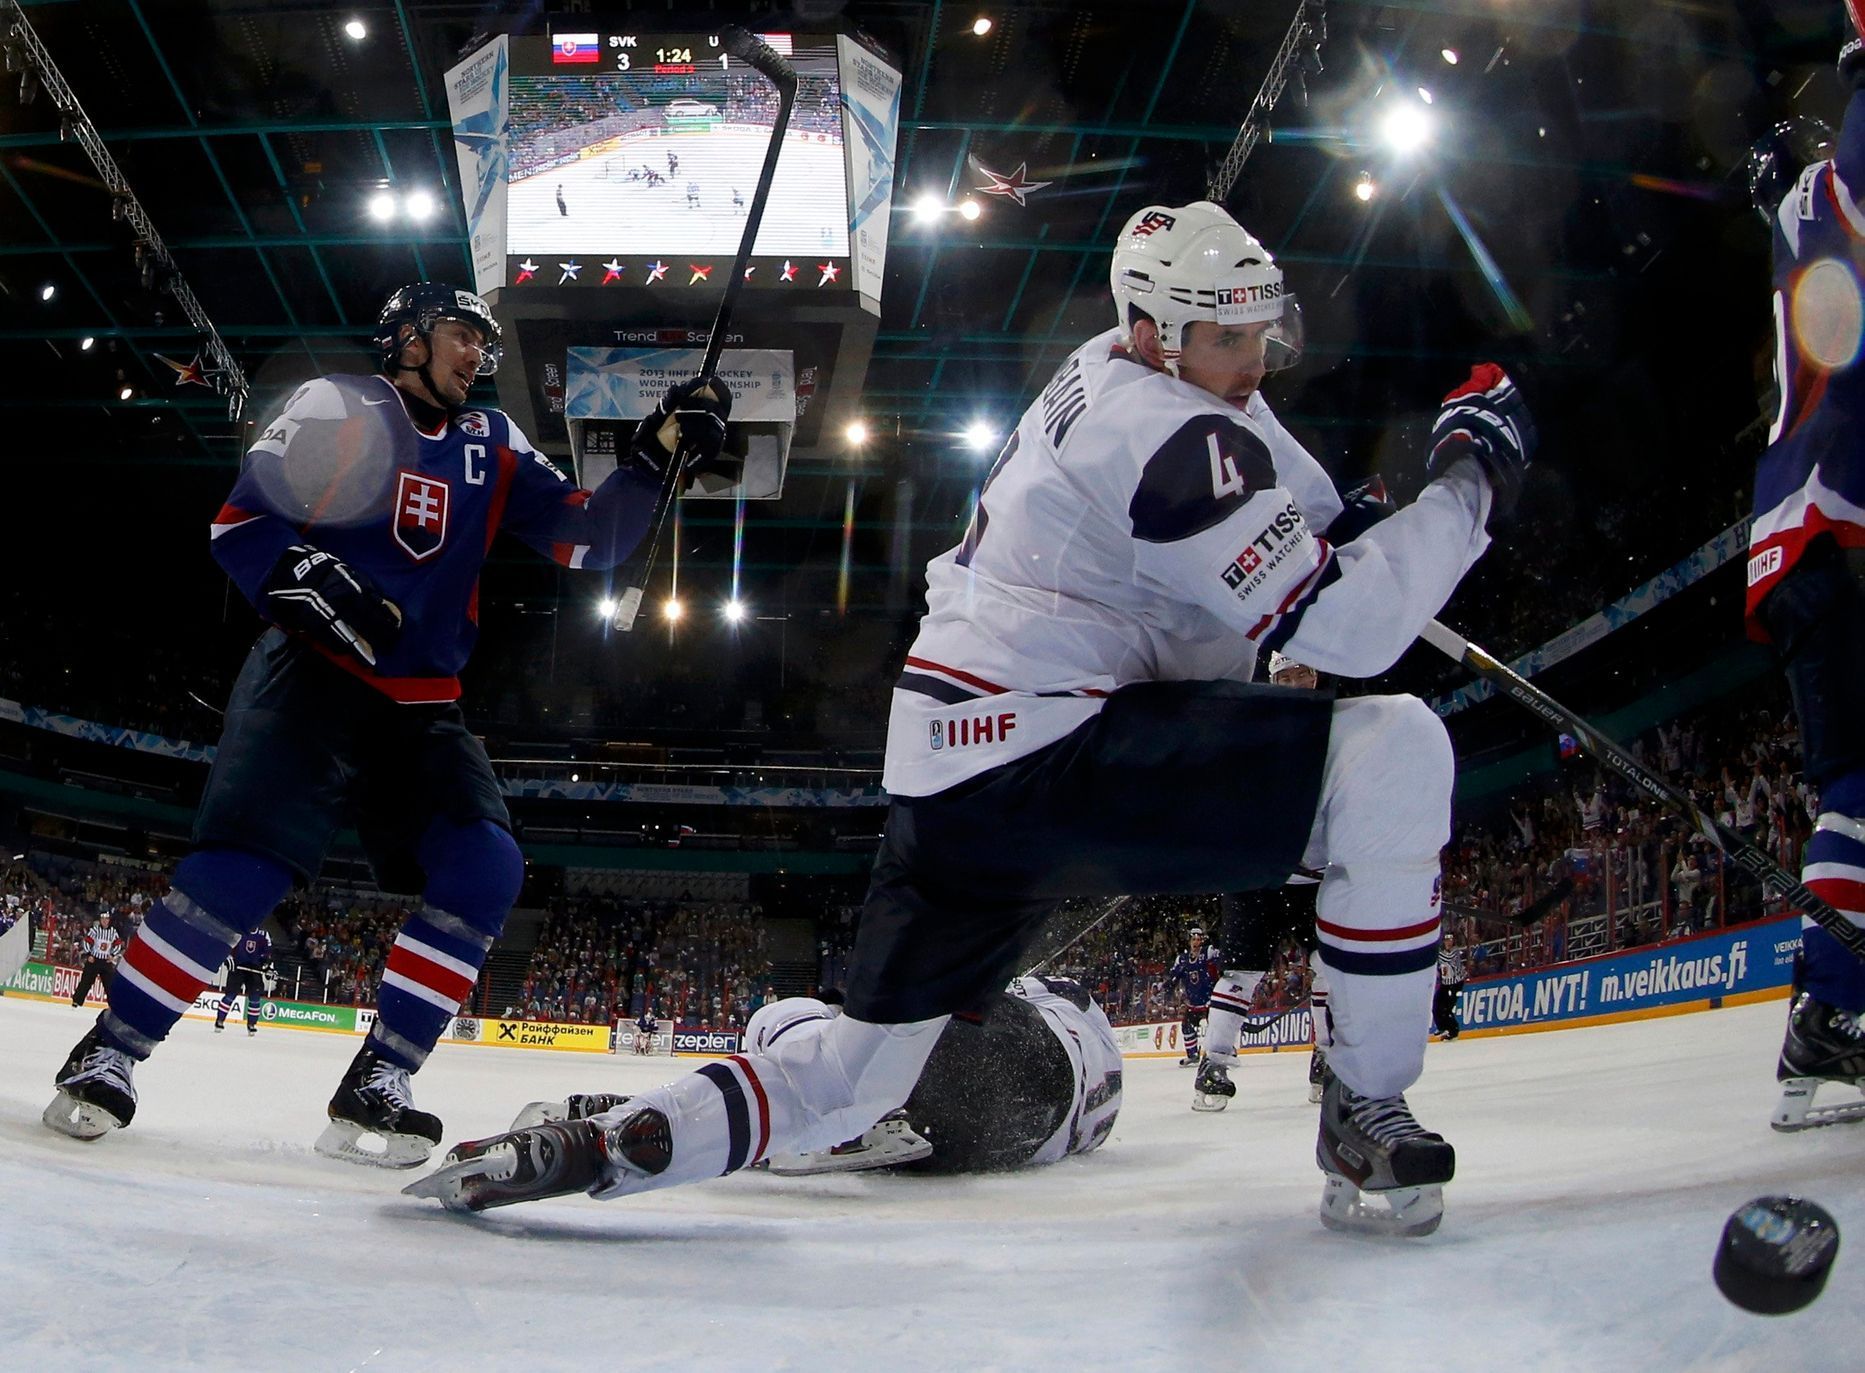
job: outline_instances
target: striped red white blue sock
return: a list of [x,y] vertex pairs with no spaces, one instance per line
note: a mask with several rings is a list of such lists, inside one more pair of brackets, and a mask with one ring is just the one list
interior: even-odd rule
[[391,950],[378,994],[378,1017],[369,1039],[381,1056],[412,1072],[420,1068],[448,1023],[471,992],[493,939],[453,914],[428,905],[404,924]]

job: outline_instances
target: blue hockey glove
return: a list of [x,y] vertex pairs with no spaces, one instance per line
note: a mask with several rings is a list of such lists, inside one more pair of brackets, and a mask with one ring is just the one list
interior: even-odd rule
[[[724,447],[732,404],[731,391],[715,376],[706,376],[671,388],[654,412],[639,422],[631,443],[626,465],[657,482],[665,480],[670,462],[681,471],[716,465]],[[672,452],[662,441],[662,431],[670,417],[675,423]]]
[[285,551],[262,584],[259,610],[281,628],[300,633],[331,650],[374,667],[380,654],[390,651],[399,637],[403,625],[400,609],[380,594],[367,578],[333,555],[308,545],[294,545]]
[[1526,404],[1508,375],[1493,362],[1475,365],[1468,380],[1447,395],[1432,430],[1427,472],[1435,478],[1463,458],[1473,458],[1481,465],[1493,491],[1491,519],[1507,516],[1516,502],[1536,445],[1536,429]]

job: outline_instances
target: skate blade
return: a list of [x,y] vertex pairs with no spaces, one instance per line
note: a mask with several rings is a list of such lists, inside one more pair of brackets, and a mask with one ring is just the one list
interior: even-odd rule
[[529,1103],[514,1117],[508,1130],[516,1131],[544,1124],[570,1120],[569,1102],[559,1100],[546,1102],[542,1101]]
[[1229,1103],[1230,1098],[1222,1095],[1202,1093],[1195,1093],[1191,1107],[1194,1112],[1222,1112]]
[[448,1210],[460,1213],[477,1213],[492,1205],[518,1201],[523,1198],[509,1196],[500,1201],[492,1200],[484,1184],[511,1179],[516,1169],[516,1151],[509,1145],[494,1145],[483,1153],[459,1158],[459,1149],[472,1146],[463,1145],[450,1152],[445,1162],[431,1174],[408,1184],[401,1190],[404,1195],[438,1200]]
[[1420,1237],[1434,1233],[1440,1226],[1443,1213],[1442,1189],[1440,1185],[1398,1188],[1372,1193],[1361,1192],[1351,1181],[1338,1175],[1328,1174],[1318,1215],[1325,1228],[1340,1232],[1399,1237]]
[[1821,1085],[1849,1085],[1841,1081],[1834,1084],[1831,1079],[1808,1078],[1788,1078],[1781,1081],[1782,1095],[1770,1119],[1771,1127],[1778,1132],[1787,1133],[1865,1120],[1865,1100],[1819,1106],[1814,1104],[1817,1091]]
[[366,1130],[352,1122],[332,1119],[314,1143],[314,1151],[326,1157],[346,1162],[386,1168],[403,1169],[421,1166],[431,1157],[433,1144],[422,1136],[378,1133]]
[[769,1171],[776,1176],[808,1176],[829,1173],[862,1171],[914,1162],[930,1156],[933,1146],[903,1121],[886,1121],[872,1128],[862,1136],[860,1147],[842,1151],[826,1150],[797,1155],[777,1155],[769,1160]]
[[42,1114],[42,1122],[48,1127],[71,1138],[88,1141],[99,1138],[112,1130],[123,1128],[123,1122],[102,1107],[80,1100],[61,1089]]
[[1308,1097],[1309,1104],[1320,1104],[1323,1096],[1323,1087],[1319,1084],[1315,1084],[1310,1087]]

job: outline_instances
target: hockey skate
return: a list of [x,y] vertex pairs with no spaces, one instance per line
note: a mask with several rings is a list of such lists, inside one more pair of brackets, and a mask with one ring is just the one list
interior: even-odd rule
[[1776,1131],[1788,1132],[1865,1119],[1865,1099],[1815,1106],[1815,1091],[1823,1084],[1842,1084],[1865,1090],[1865,1030],[1857,1016],[1815,999],[1804,991],[1793,1001],[1777,1070],[1783,1093],[1769,1122]]
[[1201,1064],[1194,1086],[1192,1109],[1198,1112],[1216,1112],[1224,1110],[1236,1093],[1236,1086],[1230,1079],[1226,1065],[1206,1058]]
[[408,1168],[424,1164],[443,1135],[438,1117],[414,1108],[410,1092],[408,1071],[378,1056],[367,1041],[351,1064],[328,1106],[329,1124],[315,1142],[315,1151],[329,1158],[381,1167]]
[[671,1131],[666,1117],[657,1109],[643,1108],[608,1126],[595,1119],[552,1121],[481,1140],[454,1145],[437,1171],[402,1188],[404,1195],[437,1199],[450,1211],[469,1212],[605,1188],[620,1172],[646,1177],[662,1173],[671,1161]]
[[533,1102],[522,1108],[511,1124],[512,1132],[551,1122],[577,1121],[610,1111],[631,1099],[629,1094],[590,1093],[586,1094],[577,1093],[559,1101]]
[[1325,1051],[1317,1046],[1312,1050],[1308,1073],[1309,1091],[1308,1099],[1311,1104],[1318,1104],[1322,1101],[1325,1075]]
[[928,1157],[934,1148],[930,1142],[912,1129],[904,1110],[900,1109],[888,1114],[857,1138],[827,1149],[803,1154],[773,1156],[769,1161],[769,1172],[779,1176],[805,1176],[825,1173],[860,1171],[908,1163]]
[[[1413,1117],[1402,1095],[1374,1099],[1356,1094],[1330,1072],[1325,1072],[1316,1159],[1326,1176],[1319,1218],[1328,1229],[1383,1235],[1420,1236],[1434,1233],[1442,1219],[1442,1185],[1454,1177],[1455,1150],[1441,1136],[1423,1129]],[[1368,1200],[1375,1197],[1385,1204],[1381,1207]]]
[[77,1139],[91,1140],[132,1123],[138,1099],[132,1077],[135,1061],[129,1054],[103,1043],[100,1030],[94,1027],[74,1047],[56,1078],[57,1094],[41,1115],[44,1125]]

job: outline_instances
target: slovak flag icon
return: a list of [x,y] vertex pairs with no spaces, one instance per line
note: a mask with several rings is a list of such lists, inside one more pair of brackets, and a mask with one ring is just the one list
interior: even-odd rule
[[552,64],[581,63],[595,63],[599,61],[598,36],[594,33],[558,33],[552,35]]

